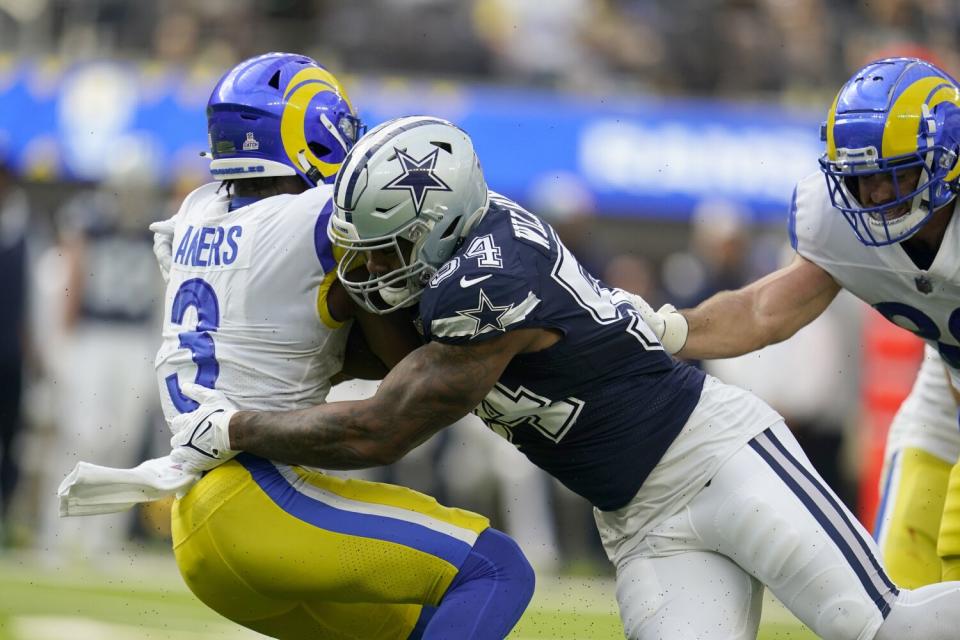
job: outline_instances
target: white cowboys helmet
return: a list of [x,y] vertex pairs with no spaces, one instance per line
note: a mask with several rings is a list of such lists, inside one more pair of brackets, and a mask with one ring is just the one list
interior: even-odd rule
[[[470,138],[464,131],[447,121],[435,117],[413,116],[389,121],[372,130],[359,141],[345,158],[335,184],[333,214],[330,219],[328,234],[332,242],[347,251],[338,264],[338,277],[352,297],[365,308],[375,313],[385,313],[417,303],[424,286],[440,266],[449,259],[471,228],[488,208],[488,189]],[[403,266],[386,274],[351,277],[350,270],[364,261],[364,252],[394,249]]]

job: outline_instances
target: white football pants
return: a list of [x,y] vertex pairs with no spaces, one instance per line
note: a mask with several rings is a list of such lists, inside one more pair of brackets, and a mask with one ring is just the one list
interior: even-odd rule
[[828,640],[954,639],[960,637],[960,583],[943,583],[912,591],[896,589],[881,566],[875,543],[814,470],[785,424],[781,422],[752,440],[725,463],[707,485],[687,505],[652,529],[634,551],[624,556],[617,567],[617,597],[626,634],[631,640],[752,640],[757,636],[764,585],[817,635]]

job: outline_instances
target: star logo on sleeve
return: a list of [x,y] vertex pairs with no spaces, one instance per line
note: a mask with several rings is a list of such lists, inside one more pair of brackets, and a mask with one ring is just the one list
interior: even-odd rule
[[510,312],[514,306],[513,304],[502,306],[493,305],[481,287],[479,294],[479,299],[477,308],[456,312],[461,316],[474,320],[476,325],[472,336],[476,336],[490,330],[505,331],[505,327],[503,321],[504,316]]
[[448,185],[438,176],[434,172],[439,152],[439,148],[434,149],[431,153],[418,160],[409,155],[403,150],[394,148],[397,159],[401,164],[403,173],[382,188],[384,190],[408,190],[415,204],[416,214],[420,215],[426,193],[430,191],[452,191]]

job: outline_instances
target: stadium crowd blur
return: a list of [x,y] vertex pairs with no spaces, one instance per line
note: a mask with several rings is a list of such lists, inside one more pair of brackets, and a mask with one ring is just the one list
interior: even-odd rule
[[[823,110],[850,72],[867,60],[889,54],[925,57],[956,73],[959,69],[960,12],[948,0],[805,0],[371,0],[351,3],[328,0],[150,0],[0,0],[0,59],[131,60],[183,69],[183,75],[214,76],[245,57],[271,50],[299,51],[347,77],[408,77],[447,82],[563,90],[595,99],[609,93],[756,101]],[[17,175],[6,181],[3,133],[17,123],[0,121],[0,265],[4,265],[1,375],[21,370],[23,385],[4,383],[0,400],[0,546],[76,553],[81,541],[56,520],[54,487],[71,466],[64,456],[91,458],[85,443],[100,437],[128,455],[91,462],[132,465],[137,457],[163,454],[166,437],[155,394],[132,369],[151,375],[162,292],[159,279],[141,267],[152,262],[149,239],[140,233],[150,220],[171,215],[187,190],[207,179],[200,169],[167,184],[149,184],[150,172],[135,163],[107,172],[102,180],[69,182]],[[636,217],[610,216],[560,181],[523,205],[548,218],[582,260],[611,284],[642,293],[653,304],[692,305],[716,291],[740,285],[770,271],[789,255],[785,212],[779,223],[758,225],[740,202],[706,199],[690,211],[689,222],[658,222],[655,211],[638,211]],[[519,539],[538,567],[559,570],[602,557],[586,504],[537,472],[477,423],[445,433],[391,469],[372,473],[481,511]],[[860,367],[864,308],[843,295],[826,316],[774,350],[704,366],[727,381],[751,388],[784,414],[824,476],[850,505],[857,506],[858,424],[863,414]],[[165,523],[162,511],[103,525],[121,536],[162,541]],[[81,553],[116,541],[100,532]],[[77,422],[95,406],[101,424]],[[97,260],[96,246],[110,242],[109,259]],[[370,393],[369,385],[338,393]],[[9,278],[22,270],[21,288]]]
[[854,67],[887,51],[933,56],[946,68],[957,68],[956,38],[960,22],[955,4],[946,0],[878,0],[850,2],[839,0],[559,0],[548,2],[530,0],[367,0],[358,3],[329,0],[215,0],[199,3],[182,0],[155,0],[133,3],[117,0],[0,0],[0,52],[21,55],[59,55],[69,57],[139,57],[153,62],[224,69],[238,60],[265,50],[296,50],[309,55],[344,73],[396,73],[566,87],[594,92],[625,88],[656,93],[733,95],[778,94],[792,100],[834,91]]

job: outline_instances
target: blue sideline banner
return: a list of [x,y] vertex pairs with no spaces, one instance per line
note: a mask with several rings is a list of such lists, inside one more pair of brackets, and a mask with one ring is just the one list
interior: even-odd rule
[[[362,117],[371,127],[386,119],[408,114],[431,114],[451,119],[473,135],[490,187],[534,209],[548,207],[579,208],[612,215],[683,219],[703,199],[729,199],[747,206],[758,220],[782,220],[795,181],[814,170],[822,147],[818,135],[820,114],[761,104],[748,105],[697,100],[658,99],[643,95],[589,96],[495,87],[349,78],[345,82]],[[217,76],[149,65],[100,61],[66,66],[46,60],[0,60],[0,146],[18,170],[31,179],[97,180],[136,162],[148,164],[160,180],[202,177],[207,164],[199,155],[207,146],[203,107]]]

